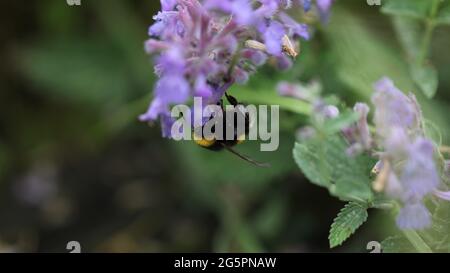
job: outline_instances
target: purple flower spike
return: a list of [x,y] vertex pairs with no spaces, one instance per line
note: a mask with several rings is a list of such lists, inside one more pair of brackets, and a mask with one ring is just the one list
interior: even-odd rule
[[155,59],[155,72],[158,77],[154,90],[154,98],[147,112],[140,116],[140,120],[148,122],[159,119],[163,128],[163,135],[170,137],[168,113],[173,105],[190,102],[195,95],[206,98],[208,103],[215,104],[219,101],[227,90],[233,83],[246,83],[252,73],[270,57],[275,59],[279,69],[289,69],[292,65],[292,58],[298,54],[294,48],[297,39],[301,37],[305,39],[309,39],[309,31],[307,26],[299,23],[285,13],[287,9],[295,6],[293,0],[161,0],[161,10],[152,18],[156,21],[149,27],[148,32],[150,39],[145,42],[145,51],[149,54],[158,54]]

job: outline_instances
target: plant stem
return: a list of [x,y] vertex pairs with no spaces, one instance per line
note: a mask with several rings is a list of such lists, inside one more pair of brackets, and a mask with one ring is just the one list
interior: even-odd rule
[[295,113],[307,116],[311,114],[312,110],[312,106],[308,103],[297,99],[284,97],[280,96],[274,91],[271,92],[267,91],[262,91],[250,90],[246,88],[240,87],[230,89],[230,93],[235,95],[239,100],[245,103],[257,104],[274,105],[278,105],[281,109]]
[[416,231],[412,230],[403,230],[403,232],[405,236],[419,253],[433,253],[433,252],[429,246],[426,243],[419,235]]
[[426,19],[426,25],[424,38],[423,38],[419,54],[417,60],[417,64],[422,66],[425,62],[428,56],[429,50],[431,43],[434,29],[436,25],[435,20],[436,17],[439,9],[440,0],[431,0],[433,1],[429,16],[430,17]]

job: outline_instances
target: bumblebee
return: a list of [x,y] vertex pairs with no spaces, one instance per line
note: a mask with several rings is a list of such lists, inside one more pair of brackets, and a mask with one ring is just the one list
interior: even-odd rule
[[[225,92],[225,96],[228,102],[234,107],[233,114],[234,119],[234,123],[231,123],[227,118],[223,118],[223,125],[224,135],[226,136],[228,132],[232,132],[233,138],[220,140],[215,138],[211,139],[207,139],[199,135],[195,132],[203,132],[204,125],[197,131],[194,127],[193,133],[195,137],[193,138],[196,144],[206,149],[213,151],[219,151],[226,150],[237,156],[242,159],[250,163],[259,167],[270,167],[270,165],[266,163],[261,163],[254,160],[247,156],[243,155],[236,151],[233,147],[243,142],[248,134],[250,129],[250,119],[248,113],[244,113],[236,106],[243,105],[238,102],[236,98],[226,93]],[[244,132],[240,132],[237,128],[238,120],[242,118],[245,122],[245,128]],[[222,108],[221,116],[226,117],[229,110],[225,110],[223,104],[223,99],[217,104]],[[214,127],[211,128],[212,133],[214,133]]]

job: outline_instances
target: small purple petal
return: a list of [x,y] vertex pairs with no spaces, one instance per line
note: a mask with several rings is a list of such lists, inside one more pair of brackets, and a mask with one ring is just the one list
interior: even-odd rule
[[301,24],[296,21],[289,16],[288,14],[284,13],[280,13],[279,16],[281,21],[287,29],[288,31],[288,36],[292,36],[295,38],[300,37],[306,40],[310,39],[309,27],[305,24]]
[[148,122],[153,121],[157,119],[159,115],[167,110],[167,106],[160,100],[161,99],[155,98],[151,103],[146,113],[143,114],[139,116],[139,120],[143,122]]
[[290,69],[293,65],[292,59],[285,55],[281,55],[281,56],[276,57],[277,64],[277,68],[282,71],[284,71]]
[[195,96],[199,96],[203,98],[210,98],[212,95],[213,91],[210,85],[208,85],[205,77],[201,75],[197,78],[195,88]]
[[311,0],[300,0],[300,5],[302,5],[305,12],[307,12],[311,9],[312,3],[311,5]]
[[396,220],[397,226],[401,229],[411,229],[420,230],[429,227],[431,224],[431,217],[430,213],[426,207],[420,202],[415,203],[406,203],[404,207],[400,211],[398,215]]
[[394,127],[399,127],[412,130],[417,129],[419,126],[418,121],[420,120],[419,115],[420,115],[417,111],[416,106],[412,100],[395,87],[394,83],[388,78],[384,78],[375,84],[375,89],[376,91],[372,97],[372,101],[376,108],[374,119],[375,124],[379,135],[385,137],[389,135],[389,131]]
[[306,126],[297,130],[296,135],[297,139],[299,140],[303,140],[303,141],[311,139],[315,137],[317,133],[315,128],[314,128],[310,126]]
[[250,60],[253,64],[257,66],[261,66],[265,64],[267,60],[267,55],[261,51],[257,50],[250,49],[246,49],[242,51],[242,57],[243,57]]
[[179,0],[161,0],[161,6],[163,11],[169,11],[174,9],[178,1]]
[[450,201],[450,191],[445,192],[443,191],[435,190],[434,192],[434,196],[435,195],[440,198],[444,200]]
[[272,21],[268,27],[263,30],[263,34],[264,40],[267,50],[268,53],[275,56],[280,56],[282,52],[282,39],[285,34],[285,32],[284,28],[282,24],[275,21]]
[[189,84],[184,77],[176,75],[168,75],[161,78],[157,83],[155,89],[155,93],[156,97],[160,98],[163,103],[168,105],[169,104],[185,103],[187,101],[190,94],[190,88]]
[[328,22],[330,10],[333,2],[333,0],[317,0],[317,5],[322,22],[328,23],[326,22]]
[[358,130],[360,141],[364,149],[368,149],[370,148],[372,144],[372,140],[367,119],[370,109],[368,105],[363,103],[356,103],[354,107],[354,111],[360,115],[360,118],[356,125]]
[[237,84],[245,84],[248,82],[249,78],[249,73],[246,71],[238,67],[237,66],[233,73],[233,75],[232,75],[234,79]]
[[434,155],[434,148],[431,142],[422,138],[418,138],[410,149],[408,160],[405,164],[401,178],[401,182],[405,189],[404,198],[405,199],[415,198],[420,199],[426,195],[434,191],[439,184],[440,180],[438,172],[434,162],[433,153]]
[[173,125],[175,121],[174,120],[168,113],[161,115],[160,121],[161,125],[162,135],[163,138],[171,138],[172,136],[171,132],[172,126]]

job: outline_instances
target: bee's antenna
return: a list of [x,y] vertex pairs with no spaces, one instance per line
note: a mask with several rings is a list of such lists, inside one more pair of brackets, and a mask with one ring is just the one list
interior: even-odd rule
[[264,168],[268,168],[272,166],[268,163],[261,163],[254,160],[246,156],[241,154],[235,150],[231,147],[223,143],[221,143],[221,144],[225,149],[242,159],[256,166]]
[[236,98],[230,95],[226,92],[225,91],[225,95],[229,103],[235,107],[239,104],[239,103]]

